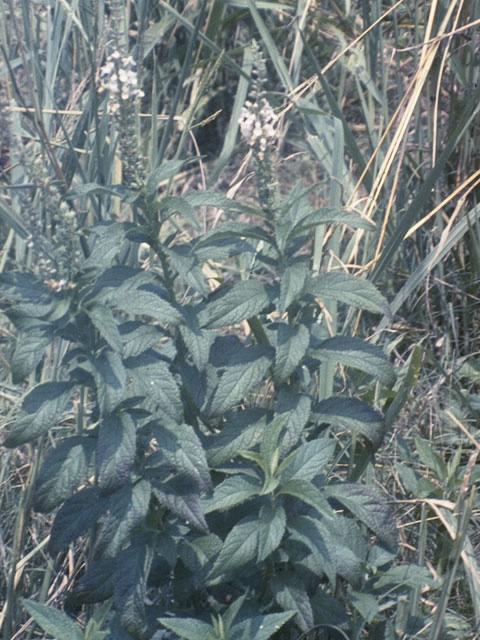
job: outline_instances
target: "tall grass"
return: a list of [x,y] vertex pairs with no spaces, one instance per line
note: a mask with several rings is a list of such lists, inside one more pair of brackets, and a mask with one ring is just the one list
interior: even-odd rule
[[[105,97],[99,90],[99,74],[114,40],[136,60],[144,94],[133,122],[140,144],[136,151],[147,174],[166,161],[179,161],[177,173],[160,184],[163,195],[180,195],[191,186],[216,189],[249,200],[254,190],[246,149],[239,145],[239,117],[246,100],[252,61],[249,41],[256,37],[267,55],[269,96],[279,115],[277,167],[282,194],[298,180],[305,186],[318,183],[310,196],[317,205],[350,208],[375,223],[375,231],[317,228],[312,235],[312,270],[339,269],[369,275],[391,301],[393,317],[386,315],[378,322],[365,312],[340,317],[335,301],[324,305],[329,337],[351,330],[385,344],[402,374],[393,392],[375,399],[383,405],[390,431],[374,465],[367,465],[367,482],[388,490],[394,496],[404,558],[426,568],[443,583],[439,592],[413,587],[407,606],[392,600],[395,638],[405,636],[405,606],[412,615],[430,614],[430,623],[408,638],[476,638],[480,632],[480,594],[478,500],[476,496],[480,378],[480,224],[477,203],[480,181],[478,160],[480,88],[478,58],[479,0],[429,3],[355,0],[343,3],[306,0],[288,3],[245,0],[184,2],[114,1],[108,2],[0,0],[0,97],[1,101],[0,270],[22,267],[37,272],[55,247],[59,208],[65,193],[86,183],[119,186],[126,171]],[[45,552],[50,520],[31,511],[31,488],[52,435],[15,453],[3,449],[0,471],[1,597],[0,626],[5,640],[39,637],[18,601],[20,596],[58,606],[89,550],[74,546],[59,568]],[[51,351],[25,385],[11,379],[10,363],[15,354],[13,330],[3,315],[0,360],[0,410],[4,424],[9,423],[24,393],[36,381],[55,379],[62,345]],[[76,199],[76,211],[82,230],[102,220],[135,216],[112,189],[107,197],[89,193]],[[325,363],[318,398],[330,397],[334,384],[334,366]],[[150,257],[141,245],[126,258],[129,265],[145,265]],[[224,266],[211,261],[207,264],[212,283],[229,276]],[[203,230],[212,228],[224,214],[204,208]],[[27,239],[35,234],[43,236],[41,254],[33,253]],[[226,268],[238,274],[246,266],[232,261]],[[198,233],[192,226],[184,225],[185,237]],[[180,161],[192,155],[196,161],[182,165]],[[78,412],[71,422],[83,420]]]

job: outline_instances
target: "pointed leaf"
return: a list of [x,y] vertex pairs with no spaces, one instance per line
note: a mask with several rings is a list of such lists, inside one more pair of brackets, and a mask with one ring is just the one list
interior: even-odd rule
[[259,536],[258,529],[258,520],[248,516],[235,525],[227,536],[219,555],[207,579],[212,581],[226,573],[228,573],[237,569],[254,559],[257,554]]
[[253,448],[261,439],[267,422],[267,411],[259,408],[252,408],[236,412],[232,415],[228,417],[227,422],[219,433],[213,438],[206,440],[208,462],[213,467],[218,467],[239,454],[239,452]]
[[90,306],[85,311],[95,327],[114,351],[122,353],[123,348],[123,343],[118,328],[117,323],[110,308],[106,305],[97,303]]
[[138,322],[139,321],[130,321],[122,324],[119,328],[123,344],[123,358],[126,359],[135,357],[143,353],[158,343],[163,334],[159,327]]
[[302,219],[300,224],[294,230],[294,234],[300,233],[306,230],[322,224],[344,224],[353,228],[359,228],[371,231],[375,231],[375,225],[368,219],[361,216],[354,211],[342,210],[331,208],[321,208],[310,213]]
[[204,502],[204,512],[209,513],[215,511],[229,508],[242,503],[252,497],[260,494],[261,489],[261,485],[256,479],[246,476],[236,475],[226,479],[217,486],[212,497]]
[[94,438],[79,436],[73,436],[64,439],[52,450],[46,456],[36,482],[34,497],[34,509],[41,512],[49,512],[66,500],[87,476],[94,456],[96,442]]
[[304,357],[309,344],[310,337],[308,329],[302,324],[291,326],[284,323],[280,323],[277,332],[277,341],[275,355],[274,376],[278,382],[282,382],[288,378],[295,370]]
[[295,262],[286,268],[281,277],[280,282],[280,290],[279,309],[282,313],[287,310],[291,303],[297,300],[303,289],[308,271],[304,263],[300,262]]
[[30,326],[27,331],[21,333],[18,337],[12,357],[11,363],[13,384],[20,384],[37,366],[45,355],[46,348],[54,340],[54,329],[51,324],[37,321],[35,325]]
[[346,428],[360,433],[369,439],[375,452],[382,443],[385,434],[384,421],[382,415],[372,408],[370,405],[355,398],[340,396],[333,396],[320,402],[315,406],[314,415],[317,422],[331,424],[342,428]]
[[305,480],[295,478],[281,485],[279,493],[293,496],[297,498],[316,509],[321,515],[327,518],[332,518],[333,514],[332,509],[321,491],[313,484]]
[[27,599],[22,599],[22,603],[28,612],[42,628],[47,633],[52,636],[57,640],[82,640],[83,636],[80,629],[71,618],[61,611]]
[[390,316],[391,314],[387,301],[373,284],[367,280],[351,274],[338,271],[332,271],[309,278],[304,289],[304,293],[312,295],[321,299],[326,302],[337,301],[358,308],[364,309],[373,312],[385,314]]
[[381,348],[366,342],[358,338],[339,336],[322,341],[318,348],[315,349],[315,355],[324,360],[359,369],[371,375],[379,380],[386,385],[392,385],[395,380],[395,374],[393,366],[386,357]]
[[98,404],[102,415],[112,413],[123,397],[127,380],[127,376],[122,359],[119,353],[113,351],[109,348],[104,348],[97,357],[90,356],[89,360],[96,387]]
[[349,511],[368,527],[385,543],[389,546],[394,548],[397,544],[397,533],[391,508],[387,503],[385,497],[376,491],[369,487],[357,484],[343,483],[345,484],[334,484],[328,485],[324,488],[325,494],[328,498],[334,498],[344,505]]
[[75,385],[75,382],[46,382],[36,386],[27,394],[23,400],[20,413],[14,425],[8,429],[3,445],[9,447],[14,447],[29,441],[41,435],[59,422],[70,401],[71,392]]
[[100,423],[97,443],[96,464],[100,493],[104,495],[114,492],[126,483],[130,477],[130,472],[136,457],[136,438],[134,421],[128,413],[117,414],[111,414],[103,418]]
[[147,284],[134,289],[130,289],[119,288],[116,293],[109,296],[111,304],[116,308],[132,315],[145,315],[151,317],[160,322],[175,325],[179,323],[182,317],[179,311],[172,306],[169,302],[162,297],[162,291],[157,287]]
[[377,590],[381,589],[399,587],[408,587],[413,589],[426,586],[438,587],[438,583],[432,575],[430,570],[425,567],[412,564],[401,564],[392,567],[385,571],[378,571],[377,576],[374,586]]
[[158,618],[158,620],[161,624],[181,638],[185,640],[214,640],[216,635],[212,626],[200,620],[193,618]]
[[281,448],[280,455],[282,457],[289,453],[297,443],[301,437],[304,429],[308,422],[311,410],[311,398],[305,394],[291,393],[282,388],[278,395],[277,410],[277,415],[281,416],[286,415],[285,429],[280,441]]
[[302,631],[307,632],[313,627],[313,612],[309,597],[302,583],[295,574],[284,572],[282,574],[273,578],[271,586],[275,599],[282,608],[286,610],[295,610],[296,614],[295,621]]
[[242,222],[228,222],[220,225],[202,235],[198,242],[198,247],[220,238],[230,238],[234,237],[247,238],[251,238],[272,244],[273,240],[269,234],[260,227]]
[[333,552],[335,545],[334,541],[323,531],[319,530],[317,520],[308,516],[298,516],[288,521],[288,529],[291,539],[303,543],[310,550],[312,555],[313,565],[317,574],[323,574],[327,576],[332,585],[334,585],[337,572]]
[[273,551],[279,547],[286,529],[286,514],[284,508],[278,504],[274,509],[271,505],[265,505],[260,511],[258,547],[257,559],[260,562],[264,561]]
[[206,317],[203,325],[212,328],[219,328],[236,324],[244,320],[251,318],[261,312],[271,303],[265,286],[257,280],[247,280],[238,282],[231,287],[228,287],[226,291],[222,297],[216,297],[213,301],[209,302],[205,313]]
[[281,628],[289,619],[295,615],[296,611],[284,611],[286,612],[255,616],[245,620],[233,626],[231,630],[232,639],[238,637],[242,640],[267,640]]
[[166,507],[183,520],[188,525],[192,525],[202,531],[208,531],[208,526],[205,519],[198,491],[192,484],[191,481],[179,476],[175,477],[154,487],[153,491],[160,504]]
[[328,437],[321,437],[316,440],[303,444],[288,457],[288,464],[282,464],[282,482],[285,482],[296,479],[307,481],[311,481],[317,476],[323,473],[325,468],[332,456],[336,446],[334,441]]
[[261,346],[254,346],[252,347],[245,347],[241,357],[236,358],[236,363],[228,367],[224,372],[220,379],[209,409],[209,414],[213,416],[222,414],[242,400],[248,393],[262,381],[270,365],[272,351],[270,348]]

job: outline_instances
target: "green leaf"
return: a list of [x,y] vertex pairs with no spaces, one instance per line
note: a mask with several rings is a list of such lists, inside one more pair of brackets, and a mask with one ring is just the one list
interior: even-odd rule
[[97,357],[89,354],[89,362],[95,382],[98,404],[102,415],[111,414],[123,398],[126,386],[127,376],[122,359],[119,353],[113,351],[109,348],[104,348]]
[[199,438],[191,426],[183,423],[177,424],[169,424],[165,423],[164,425],[155,425],[154,432],[157,444],[162,454],[170,464],[174,466],[176,471],[185,475],[189,478],[203,491],[207,492],[211,490],[212,486],[209,469],[204,449]]
[[286,494],[297,498],[316,509],[319,514],[327,518],[333,518],[333,511],[323,493],[314,485],[310,482],[302,479],[295,478],[288,481],[280,486],[279,494]]
[[163,250],[169,257],[173,266],[185,283],[201,294],[205,297],[211,292],[208,286],[199,261],[196,255],[188,244],[179,244],[168,247],[164,247]]
[[216,640],[216,635],[212,626],[200,620],[192,618],[158,618],[157,620],[168,629],[184,640]]
[[333,396],[318,403],[315,407],[313,413],[318,423],[325,423],[334,425],[341,428],[345,428],[360,433],[370,440],[375,452],[383,441],[385,430],[384,421],[382,415],[372,408],[370,405],[355,398],[340,396]]
[[332,585],[335,585],[336,571],[335,557],[332,550],[335,546],[334,542],[324,530],[319,529],[317,520],[309,516],[299,516],[289,519],[288,526],[288,530],[291,539],[303,543],[311,552],[311,559],[313,563],[310,567],[319,575],[326,575]]
[[96,442],[94,438],[79,436],[73,436],[63,440],[51,451],[46,456],[36,482],[34,496],[34,509],[41,512],[49,512],[66,500],[87,476],[94,456]]
[[0,274],[0,291],[1,295],[9,300],[21,302],[26,302],[45,307],[46,314],[49,310],[54,298],[53,294],[43,282],[33,274],[14,271]]
[[266,505],[261,508],[260,512],[258,536],[258,549],[257,558],[259,562],[264,561],[273,551],[279,547],[286,529],[286,514],[284,508],[279,505],[273,507],[270,505]]
[[110,496],[110,504],[108,513],[101,517],[95,543],[98,557],[107,558],[114,557],[128,541],[135,531],[143,522],[147,514],[151,495],[151,484],[145,480],[141,480],[132,486],[125,486]]
[[72,199],[87,195],[98,195],[96,194],[116,196],[123,198],[126,194],[127,190],[125,186],[121,185],[101,185],[92,182],[78,185],[73,189],[70,190],[66,195],[66,199]]
[[147,179],[145,187],[145,192],[147,196],[153,195],[156,191],[160,183],[173,177],[187,162],[191,162],[191,160],[179,159],[164,161],[151,172]]
[[72,390],[76,384],[72,382],[48,382],[37,385],[23,399],[20,413],[14,425],[8,429],[3,445],[9,447],[15,447],[30,441],[46,432],[50,428],[57,425],[69,403]]
[[218,467],[238,455],[242,451],[251,449],[260,441],[267,423],[267,411],[259,408],[252,408],[230,414],[227,418],[227,421],[220,432],[213,437],[206,440],[208,462],[213,467]]
[[161,209],[161,216],[163,221],[175,213],[180,213],[194,228],[198,230],[200,229],[200,225],[197,214],[195,210],[184,196],[165,196],[155,203],[155,208]]
[[295,370],[304,357],[309,344],[310,336],[308,329],[302,324],[291,326],[285,323],[279,323],[277,333],[277,340],[275,354],[274,376],[278,382],[282,382],[288,378]]
[[439,480],[445,480],[448,476],[448,470],[446,465],[440,454],[436,451],[434,449],[431,442],[424,440],[418,436],[414,437],[417,452],[420,460],[420,461],[432,471],[433,471]]
[[24,598],[21,602],[27,611],[42,628],[45,632],[52,636],[57,640],[82,640],[83,635],[80,629],[71,618],[61,611]]
[[380,539],[390,547],[395,548],[397,544],[397,534],[392,511],[390,507],[383,496],[369,487],[357,484],[342,483],[328,485],[324,488],[325,494],[328,498],[334,498],[342,504],[355,516],[375,533]]
[[112,414],[106,416],[100,421],[97,444],[96,457],[96,468],[101,495],[105,495],[115,491],[125,484],[130,479],[130,472],[136,457],[136,437],[134,421],[129,414],[124,412],[118,415]]
[[369,231],[375,231],[375,225],[369,220],[352,211],[335,209],[336,208],[321,208],[310,213],[301,219],[301,223],[295,228],[293,236],[319,225],[326,224],[344,224],[352,228],[360,228]]
[[153,488],[153,492],[160,504],[167,508],[173,513],[181,518],[188,525],[192,525],[203,532],[208,531],[208,526],[205,520],[204,514],[197,488],[192,484],[191,480],[181,476],[176,476],[169,480],[163,481]]
[[130,321],[122,324],[119,328],[123,343],[123,358],[126,359],[138,356],[154,346],[158,343],[163,334],[160,328],[156,326],[150,325],[136,321]]
[[172,420],[181,422],[183,418],[183,408],[178,385],[167,364],[156,355],[144,354],[126,362],[129,379],[129,393],[134,396],[144,396],[153,406],[158,407]]
[[298,442],[309,419],[311,410],[311,398],[305,394],[291,393],[283,388],[278,395],[277,410],[277,416],[286,415],[285,429],[280,441],[281,448],[280,453],[280,457],[285,456]]
[[151,544],[139,543],[130,546],[119,554],[115,573],[114,590],[114,602],[122,628],[134,637],[144,637],[147,629],[147,622],[145,612],[145,605],[147,580],[153,557],[153,549]]
[[280,289],[279,310],[282,312],[286,311],[292,302],[297,300],[303,289],[307,277],[308,271],[304,263],[300,262],[294,262],[293,264],[287,267],[281,276],[280,283]]
[[206,578],[210,583],[223,575],[241,567],[254,559],[257,554],[259,535],[259,523],[257,519],[248,516],[235,525],[227,536],[219,555],[216,560],[212,569]]
[[281,628],[289,619],[295,615],[296,611],[286,611],[286,612],[263,615],[256,616],[242,621],[231,628],[231,637],[235,638],[239,637],[242,640],[267,640]]
[[323,473],[325,468],[332,456],[336,446],[334,441],[326,435],[310,442],[305,443],[292,453],[281,465],[282,475],[282,482],[285,482],[296,479],[307,481],[311,481],[317,476]]
[[110,308],[103,304],[96,303],[85,309],[86,314],[87,314],[95,327],[110,346],[113,351],[121,353],[123,349],[123,343],[118,328],[117,323]]
[[205,319],[201,325],[211,328],[219,328],[236,324],[244,320],[251,318],[261,312],[271,303],[265,286],[257,280],[246,280],[238,282],[227,289],[222,297],[216,297],[213,301],[209,302],[204,313]]
[[145,315],[153,318],[162,323],[175,325],[179,324],[182,318],[180,312],[171,305],[168,301],[163,298],[161,289],[149,284],[145,284],[135,288],[127,288],[119,287],[116,292],[109,295],[109,302],[116,308],[132,315]]
[[250,238],[272,244],[273,240],[269,234],[260,227],[242,222],[228,222],[219,225],[202,235],[196,246],[201,247],[206,244],[210,243],[216,239],[229,238]]
[[49,553],[54,556],[65,549],[80,536],[87,532],[89,528],[93,526],[108,506],[108,501],[100,496],[98,490],[92,487],[86,487],[69,497],[57,512],[50,532]]
[[239,402],[255,387],[262,381],[270,365],[272,350],[271,348],[258,345],[244,348],[240,356],[236,356],[230,366],[225,370],[220,379],[217,387],[214,393],[209,410],[210,416],[221,415],[230,409]]
[[90,230],[94,241],[92,250],[89,256],[82,265],[84,269],[104,267],[108,266],[115,257],[120,251],[126,236],[127,228],[124,223],[108,222],[101,222],[96,225]]
[[73,584],[71,589],[67,596],[67,602],[77,605],[82,604],[91,604],[99,602],[104,602],[113,596],[114,586],[114,574],[116,563],[116,558],[109,558],[105,560],[96,559],[94,563],[90,563],[84,575],[77,581]]
[[390,568],[385,571],[378,571],[376,575],[379,578],[375,580],[374,587],[377,590],[388,588],[391,589],[396,587],[421,588],[428,586],[439,587],[438,582],[432,576],[431,572],[425,567],[412,564],[401,564]]
[[314,351],[315,355],[322,360],[338,363],[358,369],[371,375],[387,386],[393,385],[395,379],[395,374],[393,366],[386,357],[381,348],[366,342],[358,338],[338,336],[323,341]]
[[276,601],[285,610],[296,610],[295,622],[303,632],[308,632],[313,626],[314,621],[312,608],[309,597],[305,589],[299,576],[291,572],[286,571],[272,578],[271,584],[271,588]]
[[183,305],[182,312],[186,323],[179,327],[181,335],[196,367],[200,370],[204,369],[208,361],[211,347],[215,338],[215,332],[200,328],[197,314],[194,309]]
[[240,475],[236,475],[226,479],[215,488],[214,495],[204,502],[204,513],[208,513],[219,510],[227,509],[244,502],[252,497],[260,494],[261,489],[261,485],[256,479],[249,477]]
[[30,325],[27,331],[20,333],[17,339],[11,362],[12,376],[12,380],[14,384],[19,384],[36,368],[44,356],[46,349],[54,338],[54,329],[51,324],[38,321],[34,324]]
[[321,299],[325,302],[337,301],[354,307],[364,309],[373,312],[381,313],[390,316],[391,314],[387,301],[373,284],[367,280],[351,274],[338,271],[332,271],[309,278],[304,288],[304,294],[308,294]]
[[374,595],[353,590],[348,590],[348,596],[349,600],[353,606],[360,614],[365,621],[369,623],[377,616],[379,609],[379,601]]

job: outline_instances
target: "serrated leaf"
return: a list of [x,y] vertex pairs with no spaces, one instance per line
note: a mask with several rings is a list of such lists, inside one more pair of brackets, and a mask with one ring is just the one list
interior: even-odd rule
[[66,500],[57,513],[50,532],[49,553],[54,556],[65,549],[80,536],[84,534],[89,528],[93,526],[108,506],[108,501],[101,498],[97,489],[92,487],[88,487],[79,491]]
[[157,189],[160,183],[174,176],[187,162],[191,162],[191,159],[186,160],[173,159],[173,160],[164,161],[160,165],[153,169],[147,179],[145,187],[145,191],[147,195],[153,195]]
[[135,460],[136,452],[136,437],[134,420],[125,412],[117,415],[113,414],[107,415],[100,421],[97,444],[96,457],[96,467],[99,487],[101,495],[106,495],[115,491],[125,484],[129,479],[131,469]]
[[428,468],[433,471],[439,480],[444,480],[447,478],[448,474],[447,466],[439,453],[434,450],[430,441],[424,440],[418,436],[415,436],[415,445],[420,461]]
[[337,336],[323,341],[315,350],[315,355],[322,360],[338,363],[358,369],[371,375],[384,384],[390,386],[395,380],[395,374],[393,366],[386,357],[381,348],[366,342],[358,338],[342,336]]
[[115,196],[123,198],[126,195],[127,189],[124,185],[101,185],[92,182],[78,185],[66,194],[66,199],[73,199],[81,196],[98,194]]
[[157,344],[163,334],[159,327],[135,321],[131,321],[121,324],[119,328],[123,344],[123,358],[126,359],[138,356]]
[[236,324],[252,317],[263,311],[270,303],[269,295],[265,286],[257,280],[246,280],[235,283],[233,286],[227,288],[223,295],[208,303],[205,313],[205,319],[201,325],[210,328],[219,328]]
[[197,244],[198,247],[211,243],[216,239],[231,238],[252,238],[259,241],[263,241],[269,244],[273,244],[273,239],[267,232],[260,227],[242,222],[229,222],[219,225],[202,235]]
[[332,484],[328,485],[324,488],[325,494],[328,498],[334,498],[342,504],[355,516],[368,527],[385,543],[391,547],[396,547],[397,543],[397,534],[392,511],[390,507],[383,496],[371,488],[358,484],[343,483],[341,484]]
[[332,585],[334,585],[337,571],[334,556],[331,549],[335,547],[334,542],[326,532],[319,529],[317,520],[309,516],[298,516],[288,521],[288,529],[291,539],[302,543],[311,551],[313,563],[316,569],[317,574],[325,574],[328,578]]
[[255,495],[259,495],[261,490],[261,485],[256,479],[246,476],[236,475],[226,479],[217,486],[212,497],[205,501],[203,507],[204,513],[208,513],[219,510],[227,509],[244,502]]
[[91,604],[105,601],[112,597],[114,588],[114,574],[116,563],[116,558],[109,558],[105,560],[97,559],[89,565],[84,575],[77,581],[73,585],[67,596],[67,601],[71,604]]
[[180,325],[179,329],[182,337],[196,367],[200,370],[204,369],[208,361],[211,346],[215,337],[215,333],[209,330],[200,328],[197,314],[194,309],[185,306],[181,309],[185,320],[185,324]]
[[28,612],[41,627],[44,631],[52,636],[57,640],[82,640],[83,636],[80,629],[69,616],[57,609],[26,599],[22,599],[22,604]]
[[212,399],[209,409],[209,414],[213,416],[222,414],[229,410],[241,400],[256,386],[262,381],[270,365],[272,356],[272,348],[259,346],[245,347],[241,355],[235,358],[236,362],[231,364],[224,372],[221,377]]
[[81,436],[73,436],[63,440],[51,451],[46,456],[36,482],[34,494],[34,509],[41,512],[49,512],[66,500],[87,476],[94,456],[96,441],[92,438]]
[[349,600],[353,606],[360,614],[366,622],[370,623],[378,613],[379,609],[379,601],[374,595],[353,590],[349,590],[348,595]]
[[72,390],[75,386],[75,382],[46,382],[36,386],[27,394],[23,400],[20,413],[14,425],[8,429],[3,445],[9,447],[14,447],[29,441],[41,435],[59,422],[69,403]]
[[382,415],[366,403],[354,398],[339,396],[333,396],[318,403],[314,409],[314,415],[317,422],[325,423],[348,429],[360,433],[369,439],[375,452],[382,443],[385,433],[384,421]]
[[332,518],[333,516],[331,507],[321,491],[314,485],[310,482],[302,479],[294,478],[281,485],[278,493],[290,495],[297,498],[316,509],[321,515],[327,518]]
[[121,353],[123,349],[123,343],[118,328],[117,323],[110,308],[106,305],[97,303],[92,305],[85,309],[85,312],[89,317],[95,327],[113,350],[113,351]]
[[30,326],[27,331],[21,333],[17,339],[11,362],[12,376],[12,380],[14,384],[19,384],[36,368],[44,356],[46,348],[54,340],[54,329],[52,325],[48,323],[39,322]]
[[202,531],[208,531],[208,526],[205,519],[201,501],[198,491],[194,486],[190,480],[180,476],[175,476],[174,478],[163,482],[153,489],[154,494],[160,503],[182,519],[188,525],[192,525]]
[[132,395],[143,396],[154,405],[158,406],[171,420],[181,422],[183,418],[183,407],[177,383],[167,364],[157,356],[153,354],[144,354],[134,359],[130,359],[126,362],[129,379],[129,390]]
[[155,205],[155,207],[161,210],[161,214],[162,220],[165,220],[173,214],[178,213],[182,215],[194,228],[198,230],[200,229],[200,225],[196,211],[184,196],[163,196]]
[[48,310],[54,299],[54,295],[42,281],[34,275],[26,272],[17,272],[0,273],[0,292],[6,299],[22,302],[27,302],[36,305],[44,306]]
[[275,599],[283,609],[296,611],[295,621],[302,631],[307,632],[313,627],[313,612],[309,597],[301,581],[297,575],[287,572],[283,572],[279,575],[272,578],[271,588]]
[[126,237],[127,227],[123,223],[111,222],[100,222],[90,229],[93,240],[93,246],[90,254],[83,264],[83,269],[96,268],[103,266],[108,266],[115,256],[120,252],[123,243]]
[[281,457],[285,456],[298,442],[309,419],[311,410],[311,401],[310,397],[304,394],[292,393],[283,388],[278,395],[277,410],[277,415],[287,415],[284,432],[280,441],[281,448],[280,453]]
[[215,640],[216,635],[212,626],[200,620],[193,618],[159,618],[157,619],[161,624],[181,638],[185,640]]
[[123,397],[125,390],[127,380],[127,376],[122,359],[119,353],[113,351],[109,348],[104,348],[97,357],[89,355],[89,361],[91,368],[91,372],[94,377],[99,407],[102,415],[112,413]]
[[276,414],[273,419],[266,425],[260,445],[260,458],[263,463],[261,468],[268,469],[271,475],[275,473],[278,463],[280,450],[279,443],[280,434],[288,418],[288,414]]
[[429,570],[425,567],[412,564],[401,564],[390,568],[385,571],[377,571],[378,579],[375,580],[374,587],[377,590],[387,588],[402,587],[415,588],[427,586],[435,587],[439,585]]
[[107,558],[114,557],[129,540],[135,529],[142,524],[147,514],[151,493],[151,484],[145,480],[141,480],[132,486],[125,486],[110,496],[109,512],[100,519],[96,541],[96,550],[98,555]]
[[308,271],[304,263],[302,262],[294,262],[293,264],[287,267],[281,276],[280,283],[280,289],[279,310],[282,312],[286,311],[292,302],[296,301],[303,289]]
[[162,290],[154,285],[146,284],[134,289],[119,288],[116,292],[109,295],[109,300],[114,307],[127,313],[134,315],[145,315],[153,318],[161,323],[176,325],[181,321],[182,317],[179,311],[172,306],[169,302],[162,297]]
[[282,382],[288,378],[294,371],[304,357],[309,344],[310,336],[308,329],[302,324],[291,326],[284,323],[279,323],[277,333],[277,340],[275,354],[274,376],[278,382]]
[[310,481],[324,472],[324,469],[332,456],[336,446],[334,441],[328,437],[321,437],[313,441],[305,443],[292,453],[282,466],[282,483],[295,479]]
[[118,613],[120,623],[123,629],[135,637],[143,637],[147,627],[145,611],[145,600],[148,575],[153,557],[153,550],[151,544],[145,543],[138,543],[130,546],[119,554],[115,573],[114,592],[114,598],[115,608]]
[[199,438],[191,426],[183,423],[178,424],[167,424],[154,427],[154,432],[157,444],[163,455],[170,464],[174,466],[176,471],[185,475],[191,479],[201,490],[207,492],[211,490],[212,486],[209,469],[204,449]]
[[169,256],[173,266],[185,283],[206,297],[210,292],[203,272],[199,261],[195,253],[188,244],[181,244],[170,247],[164,247],[165,253]]
[[350,227],[364,229],[368,231],[375,231],[375,226],[370,220],[363,217],[353,211],[343,210],[332,208],[322,208],[311,212],[303,218],[298,226],[294,228],[294,235],[302,232],[306,230],[322,224],[344,224]]
[[351,274],[338,271],[331,271],[309,278],[306,283],[304,289],[304,293],[312,295],[321,299],[325,302],[336,301],[346,304],[353,307],[367,310],[373,312],[385,314],[390,316],[391,312],[387,301],[373,284],[367,280]]
[[296,611],[284,611],[286,612],[255,616],[242,621],[231,628],[232,637],[238,637],[242,640],[267,640],[281,628],[289,619],[295,615]]
[[271,505],[266,505],[261,508],[260,512],[258,537],[258,549],[257,558],[259,562],[264,561],[273,551],[279,547],[286,529],[286,514],[284,509],[280,504],[273,508]]
[[259,536],[258,527],[258,520],[248,516],[235,525],[227,536],[219,555],[215,562],[213,567],[208,575],[207,580],[211,582],[223,575],[239,568],[254,559],[257,554]]
[[213,467],[217,467],[238,455],[240,451],[251,449],[260,441],[267,422],[268,411],[258,408],[253,408],[236,412],[232,415],[228,416],[227,423],[223,427],[220,433],[211,438],[206,441],[207,452],[207,457],[209,464]]

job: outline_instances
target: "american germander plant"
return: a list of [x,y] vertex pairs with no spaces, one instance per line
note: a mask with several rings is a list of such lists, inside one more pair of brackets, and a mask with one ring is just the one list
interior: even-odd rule
[[[178,172],[181,161],[164,162],[145,178],[131,157],[123,187],[81,186],[67,194],[70,200],[91,195],[121,197],[132,209],[132,222],[105,221],[90,227],[81,244],[83,256],[65,277],[12,271],[0,276],[0,292],[12,305],[5,311],[20,333],[12,361],[14,381],[19,382],[35,371],[52,343],[59,355],[58,378],[35,385],[25,396],[16,420],[8,429],[3,443],[10,448],[40,439],[46,447],[46,433],[53,429],[55,446],[48,451],[35,483],[34,509],[54,515],[48,550],[54,559],[81,538],[89,560],[70,591],[64,608],[71,612],[81,605],[112,602],[107,629],[97,637],[147,639],[163,628],[167,637],[194,640],[265,640],[270,637],[295,638],[315,629],[316,637],[359,637],[363,630],[383,635],[387,629],[384,615],[398,586],[409,582],[391,569],[397,533],[385,496],[360,480],[385,434],[381,413],[355,395],[373,384],[392,386],[395,371],[380,347],[348,334],[335,335],[325,305],[336,304],[340,312],[355,308],[383,314],[389,311],[385,299],[369,281],[341,270],[313,271],[308,241],[312,230],[322,224],[370,229],[371,223],[352,212],[311,206],[307,190],[297,185],[286,198],[278,196],[270,156],[275,130],[275,115],[262,88],[262,58],[255,49],[254,83],[241,122],[258,179],[259,207],[248,207],[213,192],[192,191],[180,197],[158,196],[158,184]],[[198,207],[207,205],[223,209],[231,219],[188,241],[170,220],[175,213],[195,227]],[[85,637],[66,614],[26,600],[27,610],[54,636]],[[226,261],[233,258],[243,265],[239,277],[227,278],[212,292],[201,267],[207,260]],[[140,242],[149,249],[148,268],[138,260]],[[127,74],[118,73],[117,82],[132,82],[130,61]],[[117,85],[116,98],[128,100],[128,88]],[[332,385],[322,384],[322,375],[336,370]],[[110,71],[122,66],[121,54],[111,58]]]

